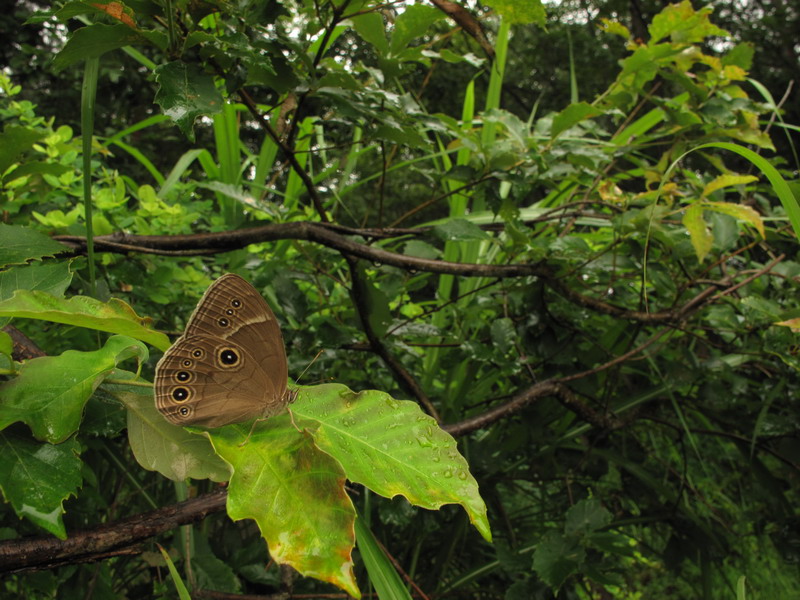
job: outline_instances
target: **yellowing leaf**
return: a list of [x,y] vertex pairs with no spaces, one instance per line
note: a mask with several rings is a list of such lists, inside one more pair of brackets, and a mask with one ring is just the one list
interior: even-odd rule
[[485,505],[479,494],[477,483],[469,471],[468,463],[458,452],[455,439],[443,430],[413,402],[396,400],[384,392],[369,390],[357,393],[338,383],[302,388],[300,396],[292,410],[294,414],[317,422],[319,426],[314,435],[318,446],[341,463],[349,480],[362,484],[384,497],[404,496],[412,504],[429,509],[437,509],[445,504],[460,504],[466,511],[472,523],[485,539],[490,540],[491,536]]
[[[268,545],[271,558],[279,564],[288,564],[302,574],[332,583],[357,598],[360,594],[353,573],[352,551],[355,543],[355,510],[344,486],[345,475],[339,463],[315,445],[311,434],[298,432],[290,423],[288,415],[283,414],[258,424],[249,439],[250,424],[229,425],[206,433],[218,455],[230,465],[232,473],[228,489],[227,512],[234,521],[249,518],[255,520]],[[301,426],[313,428],[313,424],[298,420]]]
[[702,197],[706,197],[715,191],[727,187],[746,184],[758,180],[758,177],[747,175],[741,175],[725,174],[717,177],[705,186],[702,193]]
[[757,229],[763,239],[765,236],[764,225],[761,217],[755,210],[748,206],[744,205],[725,202],[710,202],[706,201],[699,204],[704,210],[708,210],[729,215],[739,220],[745,221]]
[[690,235],[691,242],[695,250],[698,261],[702,262],[711,249],[713,241],[713,237],[707,226],[703,216],[703,210],[701,206],[696,203],[687,207],[682,221]]
[[132,17],[133,11],[122,4],[118,2],[110,2],[106,4],[96,3],[91,3],[94,7],[132,28],[136,28],[136,23]]
[[619,22],[610,20],[606,18],[601,19],[602,24],[600,26],[601,30],[607,33],[618,35],[627,40],[631,37],[629,29]]
[[791,328],[795,332],[800,332],[800,317],[774,323],[777,325]]

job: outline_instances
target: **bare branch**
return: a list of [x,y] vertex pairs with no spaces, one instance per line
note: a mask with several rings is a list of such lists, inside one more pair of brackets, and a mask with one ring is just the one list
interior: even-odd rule
[[10,573],[28,570],[50,569],[59,566],[84,562],[93,562],[114,556],[141,553],[140,544],[145,540],[180,526],[201,520],[210,514],[224,510],[228,491],[221,488],[211,493],[176,504],[83,531],[72,533],[65,541],[50,536],[0,541],[0,572]]

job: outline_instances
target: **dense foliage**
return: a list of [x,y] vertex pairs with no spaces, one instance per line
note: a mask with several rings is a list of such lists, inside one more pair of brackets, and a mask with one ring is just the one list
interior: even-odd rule
[[[8,325],[0,335],[0,485],[6,502],[0,514],[2,593],[30,598],[176,597],[185,581],[196,597],[241,593],[333,593],[359,593],[348,577],[353,521],[338,522],[301,539],[321,558],[318,572],[276,552],[283,514],[357,511],[355,577],[361,590],[387,597],[470,598],[782,598],[800,588],[798,561],[798,285],[796,128],[776,103],[784,92],[749,76],[763,70],[758,39],[722,30],[712,11],[683,2],[616,21],[613,1],[588,15],[563,3],[548,24],[541,4],[496,0],[481,5],[351,2],[203,2],[131,0],[105,4],[70,1],[31,15],[21,3],[2,22],[21,31],[0,78],[0,318]],[[307,385],[295,408],[303,437],[281,416],[251,436],[247,428],[201,434],[167,426],[154,411],[150,383],[155,363],[211,281],[224,272],[241,273],[266,297],[281,321],[291,374]],[[382,462],[378,453],[352,460],[320,425],[343,397],[363,443],[378,448],[390,406],[401,441],[416,449],[403,468],[426,473],[429,489],[400,487],[408,473]],[[315,459],[272,474],[281,489],[236,487],[242,456],[276,463],[314,448]],[[424,411],[455,439],[472,475],[437,464],[428,447],[460,462],[451,438],[425,420]],[[49,43],[59,52],[42,63]]]

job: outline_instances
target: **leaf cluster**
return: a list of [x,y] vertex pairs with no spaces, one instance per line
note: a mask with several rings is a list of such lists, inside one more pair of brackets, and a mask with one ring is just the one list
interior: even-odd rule
[[[470,34],[470,17],[412,3],[389,7],[366,1],[338,3],[176,3],[171,11],[153,1],[100,4],[68,2],[31,22],[81,22],[53,62],[62,71],[74,70],[87,58],[128,53],[149,73],[148,88],[162,112],[96,137],[93,173],[82,172],[73,130],[42,118],[3,74],[1,168],[4,211],[0,313],[53,356],[21,364],[6,359],[0,402],[2,433],[28,473],[23,482],[11,464],[0,475],[8,509],[2,524],[11,538],[43,529],[61,535],[126,516],[212,491],[212,481],[230,480],[227,510],[236,527],[219,514],[166,540],[183,575],[196,590],[309,592],[317,584],[266,569],[265,537],[272,559],[357,594],[354,579],[378,581],[379,569],[395,571],[372,535],[402,568],[412,588],[436,597],[528,598],[553,594],[727,597],[743,575],[756,593],[779,595],[796,585],[796,573],[780,566],[791,556],[797,494],[796,338],[798,190],[762,121],[777,106],[747,77],[754,60],[751,46],[713,44],[726,36],[707,9],[695,10],[688,1],[666,7],[641,33],[609,19],[598,23],[602,49],[619,48],[620,64],[595,98],[582,100],[575,85],[569,102],[549,110],[505,98],[518,87],[508,71],[539,12],[525,16],[511,3],[490,3],[494,11]],[[122,361],[135,357],[145,379],[168,342],[162,332],[179,333],[196,299],[215,276],[228,270],[246,275],[275,308],[284,329],[291,374],[298,375],[319,350],[303,381],[340,383],[308,386],[293,409],[301,434],[282,416],[261,425],[192,433],[167,427]],[[148,575],[167,563],[155,554],[106,560],[96,572],[100,587],[164,594]],[[91,572],[67,563],[41,589],[79,589]],[[160,135],[171,122],[187,138],[179,156],[135,139]],[[83,177],[90,177],[96,216],[91,247],[83,218]],[[86,259],[102,267],[96,299],[79,295],[92,289]],[[9,591],[33,590],[37,581],[22,574],[6,584]],[[357,507],[361,556],[351,556]],[[118,153],[139,169],[113,168]],[[495,44],[489,56],[480,41],[487,31]],[[304,531],[287,546],[286,531]]]

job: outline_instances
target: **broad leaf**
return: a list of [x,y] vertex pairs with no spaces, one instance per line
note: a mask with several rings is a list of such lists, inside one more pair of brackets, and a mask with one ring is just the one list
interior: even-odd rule
[[699,204],[693,204],[686,208],[682,221],[690,235],[691,242],[696,254],[698,261],[702,262],[705,257],[711,249],[713,242],[713,236],[709,230],[703,216],[703,207]]
[[762,238],[765,238],[765,231],[763,221],[759,213],[752,208],[746,205],[723,202],[711,202],[707,201],[700,204],[703,209],[728,215],[748,223],[758,230]]
[[564,131],[583,120],[602,114],[601,110],[585,102],[580,102],[570,105],[565,109],[558,113],[553,119],[551,130],[551,137],[554,138]]
[[0,239],[2,243],[0,247],[0,267],[4,266],[25,264],[29,260],[51,257],[69,250],[66,246],[54,241],[47,236],[33,229],[20,226],[11,226],[0,223]]
[[68,299],[58,298],[44,292],[20,290],[9,299],[0,302],[0,316],[39,319],[105,331],[111,333],[126,335],[146,342],[162,350],[166,350],[171,345],[168,337],[150,327],[151,319],[139,317],[129,305],[120,299],[114,298],[105,303],[90,297],[75,296]]
[[64,293],[71,282],[73,275],[68,261],[51,261],[43,264],[35,263],[16,267],[0,272],[0,301],[10,298],[16,290],[22,289],[42,291],[57,297],[63,297]]
[[[38,131],[31,128],[19,126],[7,126],[0,135],[0,176],[15,162],[17,158],[30,148],[45,135],[44,131]],[[12,174],[11,178],[17,177],[17,175]]]
[[559,589],[569,575],[574,573],[585,558],[585,550],[578,545],[576,538],[566,536],[556,531],[550,531],[540,539],[535,552],[533,565],[534,569],[541,579],[555,590]]
[[484,4],[493,8],[502,16],[504,20],[512,24],[523,24],[534,23],[544,28],[546,22],[546,10],[541,0],[485,0]]
[[653,18],[652,23],[648,28],[651,38],[650,43],[656,43],[669,35],[673,42],[680,44],[687,44],[701,42],[708,36],[729,36],[726,31],[712,24],[709,19],[712,8],[704,8],[695,12],[690,0],[684,0],[678,4],[671,4]]
[[148,352],[143,344],[125,336],[112,336],[101,350],[90,352],[67,351],[59,356],[35,358],[24,363],[16,377],[0,385],[0,431],[15,422],[24,422],[30,427],[35,437],[53,443],[60,443],[76,431],[80,424],[84,406],[96,388],[119,363],[134,356],[141,361],[147,358]]
[[471,221],[465,219],[458,218],[451,219],[434,227],[434,233],[440,238],[445,241],[481,241],[491,239],[491,236]]
[[223,104],[223,98],[215,86],[212,78],[186,63],[175,61],[161,66],[156,69],[155,74],[159,87],[154,100],[161,106],[164,113],[177,123],[180,129],[189,140],[194,141],[193,125],[196,118],[202,115],[209,115],[221,112]]
[[390,47],[392,53],[396,54],[407,48],[410,42],[426,33],[431,24],[445,17],[444,13],[434,7],[421,4],[412,4],[405,9],[395,20],[394,29],[391,36]]
[[613,516],[601,503],[597,498],[587,498],[579,501],[567,511],[566,520],[564,531],[569,535],[587,535],[611,523]]
[[345,474],[335,460],[317,448],[310,434],[298,432],[291,424],[288,415],[283,414],[260,424],[249,437],[250,425],[231,425],[206,433],[216,451],[232,468],[227,505],[228,515],[235,520],[250,518],[256,521],[268,545],[271,557],[278,563],[290,565],[303,575],[330,582],[356,597],[361,597],[352,570],[353,565],[351,555],[355,540],[354,526],[355,510],[344,488]]
[[94,24],[76,30],[69,39],[62,50],[57,54],[53,62],[53,68],[57,72],[79,61],[100,56],[109,51],[144,41],[142,37],[128,26],[121,24],[114,25]]
[[445,504],[455,503],[463,506],[473,524],[485,539],[491,540],[485,505],[479,494],[477,483],[470,473],[467,462],[459,453],[454,439],[440,428],[432,418],[424,414],[416,403],[396,400],[385,393],[373,390],[355,393],[340,384],[327,384],[308,388],[302,388],[297,403],[291,408],[294,414],[317,422],[320,426],[313,433],[318,446],[339,461],[350,480],[364,485],[379,494],[389,498],[401,495],[414,505],[436,510]]
[[156,410],[152,389],[115,386],[108,391],[127,407],[127,423],[128,437],[134,456],[141,466],[149,470],[156,471],[173,481],[184,481],[188,479],[208,479],[219,482],[229,480],[230,471],[226,463],[217,456],[208,440],[204,437],[193,434],[182,428],[171,424]]
[[727,187],[746,184],[758,180],[757,177],[749,175],[742,175],[724,174],[717,177],[705,186],[702,193],[702,197],[706,197],[715,191]]
[[0,462],[0,487],[7,502],[11,503],[18,516],[26,518],[61,539],[67,538],[62,518],[64,500],[75,495],[82,482],[79,443],[74,439],[56,445],[37,442],[31,439],[4,431],[0,433],[0,454],[3,458]]

